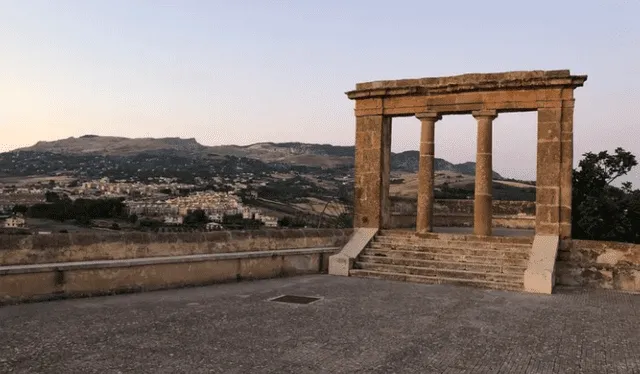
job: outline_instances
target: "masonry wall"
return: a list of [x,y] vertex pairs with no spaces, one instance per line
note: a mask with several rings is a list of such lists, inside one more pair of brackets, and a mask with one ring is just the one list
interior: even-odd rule
[[144,291],[252,279],[257,279],[323,272],[327,270],[329,256],[336,253],[349,240],[352,230],[310,229],[268,230],[198,233],[116,233],[62,234],[24,236],[12,235],[0,236],[0,304],[65,297],[88,296],[137,291]]
[[348,240],[352,230],[328,229],[288,229],[286,230],[264,230],[179,233],[107,232],[40,235],[0,235],[0,266],[79,261],[112,260],[167,256],[276,250],[298,248],[329,247],[343,246]]
[[[513,201],[493,200],[493,216],[492,223],[493,227],[515,228],[522,229],[533,229],[535,226],[535,202],[525,201]],[[443,199],[436,199],[434,206],[434,225],[442,227],[450,226],[463,227],[473,227],[473,200]],[[391,222],[391,226],[397,228],[410,228],[415,227],[416,221],[417,203],[416,199],[397,197],[391,197],[391,209],[392,213]]]
[[576,240],[566,240],[561,243],[556,264],[556,285],[577,286],[592,288],[600,288],[634,292],[640,292],[640,244],[636,244],[613,242]]

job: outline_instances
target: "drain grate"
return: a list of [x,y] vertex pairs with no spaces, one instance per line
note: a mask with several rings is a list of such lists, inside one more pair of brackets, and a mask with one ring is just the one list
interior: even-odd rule
[[319,300],[321,299],[318,297],[299,296],[293,295],[285,295],[269,300],[272,301],[281,302],[285,303],[302,304],[309,304]]

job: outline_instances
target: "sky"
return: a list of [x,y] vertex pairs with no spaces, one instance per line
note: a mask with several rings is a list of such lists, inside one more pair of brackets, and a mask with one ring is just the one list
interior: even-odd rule
[[[548,1],[525,2],[503,1],[378,1],[370,0],[276,1],[177,1],[72,1],[0,0],[0,152],[31,145],[40,140],[52,140],[88,134],[134,137],[192,137],[207,145],[294,141],[352,146],[355,136],[354,104],[344,93],[355,88],[356,82],[503,71],[571,69],[572,74],[589,75],[584,87],[575,90],[574,144],[576,165],[584,152],[626,148],[640,158],[640,29],[638,1]],[[494,169],[507,177],[535,179],[536,141],[536,113],[502,114],[494,121]],[[476,121],[469,116],[448,116],[436,124],[436,156],[455,162],[475,161]],[[419,122],[416,118],[394,119],[392,151],[418,149]],[[639,166],[627,179],[640,185]]]

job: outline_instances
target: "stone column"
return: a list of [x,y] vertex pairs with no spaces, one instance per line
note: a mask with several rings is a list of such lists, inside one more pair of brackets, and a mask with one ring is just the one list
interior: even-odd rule
[[434,186],[434,146],[435,124],[442,117],[437,113],[433,112],[418,113],[416,116],[421,122],[420,156],[419,160],[418,183],[417,217],[416,222],[416,229],[418,234],[423,234],[432,231],[433,225]]
[[355,163],[354,228],[383,228],[389,225],[390,217],[389,184],[389,176],[391,133],[391,117],[385,117],[381,115],[356,116]]
[[477,235],[487,236],[491,235],[492,229],[492,122],[497,116],[496,110],[482,110],[472,112],[478,123],[477,142],[477,151],[475,181],[474,212],[474,234]]

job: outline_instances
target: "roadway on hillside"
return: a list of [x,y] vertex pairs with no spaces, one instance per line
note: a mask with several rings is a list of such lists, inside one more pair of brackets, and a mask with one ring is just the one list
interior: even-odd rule
[[[579,292],[564,290],[550,296],[436,285],[427,285],[319,275],[175,290],[17,305],[0,308],[0,372],[35,373],[401,373],[640,373],[640,296],[606,291]],[[286,294],[322,297],[319,301],[305,305],[274,302],[269,299]]]

